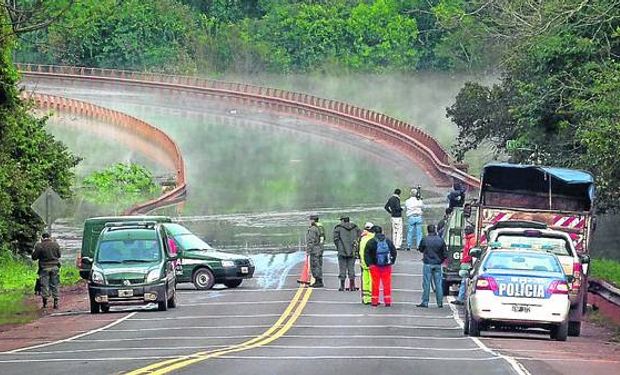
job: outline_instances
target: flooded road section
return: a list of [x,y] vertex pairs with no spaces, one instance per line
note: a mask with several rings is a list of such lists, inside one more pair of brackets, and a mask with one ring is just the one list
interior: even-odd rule
[[[388,216],[382,207],[396,186],[407,191],[407,186],[422,185],[425,197],[434,205],[427,216],[435,220],[441,216],[445,191],[435,189],[427,175],[407,158],[368,139],[298,119],[187,96],[161,97],[148,92],[126,91],[113,88],[93,90],[82,87],[55,87],[38,83],[36,90],[87,101],[132,115],[164,130],[180,147],[186,163],[188,183],[188,200],[180,206],[163,209],[156,213],[172,216],[215,247],[249,254],[293,252],[303,248],[309,213],[319,214],[327,232],[327,244],[332,246],[332,230],[344,213],[360,226],[369,221],[388,228]],[[116,162],[133,161],[147,165],[157,175],[165,172],[147,157],[115,139],[82,131],[76,124],[86,120],[78,117],[60,115],[50,122],[51,131],[72,150],[85,159],[77,173],[82,176]],[[82,202],[72,217],[58,223],[56,233],[72,254],[79,246],[82,220],[92,214],[94,207]],[[119,212],[98,208],[96,215],[113,215]],[[409,196],[403,193],[403,201]]]

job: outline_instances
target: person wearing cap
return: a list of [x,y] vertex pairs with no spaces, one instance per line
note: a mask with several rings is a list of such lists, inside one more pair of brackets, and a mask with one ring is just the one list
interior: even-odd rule
[[393,194],[388,200],[384,207],[385,210],[389,213],[391,217],[392,233],[392,240],[396,248],[400,250],[402,243],[402,231],[403,225],[402,214],[402,210],[400,198],[401,190],[397,188],[395,189]]
[[406,250],[411,250],[414,246],[413,238],[415,233],[416,242],[415,243],[415,248],[419,247],[420,242],[422,238],[422,227],[423,223],[422,214],[424,204],[417,188],[412,188],[410,192],[410,197],[405,202],[408,229],[407,232],[407,246]]
[[371,295],[372,281],[370,272],[368,266],[365,261],[364,253],[367,242],[374,237],[374,233],[371,229],[375,226],[370,222],[365,222],[364,229],[361,233],[359,241],[359,252],[358,256],[360,260],[361,274],[361,291],[362,303],[368,305],[371,303]]
[[442,267],[441,265],[447,257],[447,248],[445,243],[442,238],[437,235],[435,225],[431,224],[427,226],[428,235],[420,242],[418,250],[423,253],[423,293],[421,303],[415,306],[426,308],[428,307],[429,299],[431,278],[433,278],[435,283],[436,301],[439,308],[443,308]]
[[39,261],[39,273],[42,302],[42,307],[46,309],[50,291],[53,298],[53,309],[59,309],[59,275],[61,251],[59,245],[51,238],[49,233],[43,233],[41,237],[41,241],[36,244],[31,259]]
[[457,305],[464,305],[466,286],[466,278],[468,277],[472,264],[472,258],[469,254],[470,250],[476,245],[476,240],[475,231],[473,225],[468,224],[464,229],[465,239],[460,260],[460,268],[459,275],[462,278],[457,298],[450,303]]
[[309,256],[310,262],[310,267],[312,275],[315,279],[314,283],[309,286],[319,288],[324,286],[323,281],[322,265],[323,261],[323,245],[325,237],[320,228],[318,222],[319,218],[318,215],[312,215],[309,217],[310,221],[310,225],[307,232],[306,241],[306,251]]
[[[353,291],[357,290],[355,283],[355,270],[354,270],[356,251],[358,246],[358,242],[361,232],[357,225],[351,222],[348,216],[341,216],[340,218],[341,222],[334,227],[333,237],[338,256],[340,286],[339,291]],[[348,276],[349,284],[345,289],[345,282]]]

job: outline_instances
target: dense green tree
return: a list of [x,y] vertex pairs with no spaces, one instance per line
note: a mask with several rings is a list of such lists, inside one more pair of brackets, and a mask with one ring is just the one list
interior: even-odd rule
[[[174,72],[195,71],[195,53],[201,33],[201,23],[197,14],[191,12],[190,8],[172,0],[83,0],[72,5],[64,15],[62,22],[54,23],[49,26],[46,33],[39,33],[32,43],[36,43],[35,49],[46,56],[45,61],[52,61],[57,64],[148,70],[153,69]],[[65,0],[52,0],[61,3]]]
[[80,160],[72,155],[65,147],[46,131],[46,118],[38,118],[32,114],[30,104],[20,98],[20,93],[17,87],[18,75],[12,63],[11,56],[15,35],[30,30],[30,24],[25,21],[15,24],[5,7],[0,7],[0,249],[9,248],[16,252],[29,252],[38,234],[43,228],[43,223],[34,213],[30,206],[47,187],[51,187],[64,197],[70,196],[73,177],[72,169]]
[[465,152],[481,145],[495,147],[498,152],[506,154],[514,161],[580,168],[594,172],[600,191],[599,200],[601,208],[618,206],[620,194],[620,160],[616,151],[620,145],[620,132],[619,69],[615,61],[620,53],[620,8],[615,0],[603,0],[593,3],[574,0],[536,3],[536,7],[517,7],[526,1],[506,2],[506,9],[489,9],[479,15],[481,23],[494,24],[489,33],[510,44],[503,55],[504,72],[499,83],[489,88],[474,83],[465,86],[448,112],[461,131],[455,149],[457,156],[463,157]]

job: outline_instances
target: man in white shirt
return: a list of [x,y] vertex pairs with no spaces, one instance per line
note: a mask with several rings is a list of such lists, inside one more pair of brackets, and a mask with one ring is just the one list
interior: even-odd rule
[[423,226],[422,212],[424,207],[424,203],[419,195],[418,189],[413,188],[410,193],[411,196],[405,201],[407,221],[408,228],[407,235],[407,251],[411,250],[414,246],[413,238],[415,233],[416,240],[415,244],[415,248],[418,248],[422,237],[422,224]]

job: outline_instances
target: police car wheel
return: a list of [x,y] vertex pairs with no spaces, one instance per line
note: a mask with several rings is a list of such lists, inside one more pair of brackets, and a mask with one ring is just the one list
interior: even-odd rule
[[480,336],[480,322],[476,321],[471,315],[468,318],[469,328],[468,328],[470,337],[471,336],[478,337]]
[[559,341],[566,341],[568,336],[569,330],[569,324],[568,322],[564,322],[560,324],[560,325],[552,327],[551,330],[550,335],[552,339]]

